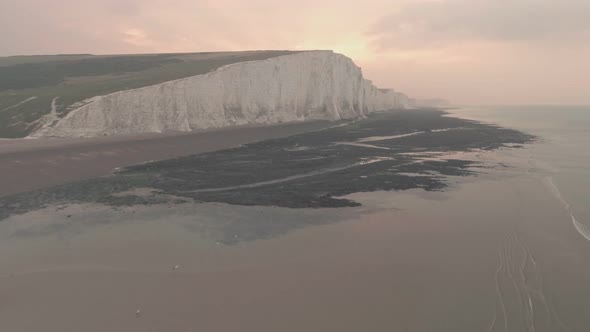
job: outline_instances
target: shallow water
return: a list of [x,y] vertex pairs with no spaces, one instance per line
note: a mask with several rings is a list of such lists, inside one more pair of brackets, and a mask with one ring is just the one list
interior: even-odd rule
[[[586,228],[590,226],[590,166],[590,106],[528,106],[510,107],[497,107],[464,108],[452,111],[456,116],[487,122],[493,122],[503,126],[523,130],[540,137],[542,142],[527,147],[525,154],[519,151],[505,152],[521,162],[526,161],[530,170],[542,174],[543,180],[547,187],[562,204],[564,209],[568,210],[581,226]],[[525,164],[519,166],[525,168]]]

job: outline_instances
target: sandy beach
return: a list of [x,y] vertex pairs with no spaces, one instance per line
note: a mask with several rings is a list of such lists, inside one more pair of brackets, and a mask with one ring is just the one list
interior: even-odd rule
[[159,160],[235,147],[248,143],[316,130],[330,126],[327,122],[319,121],[315,122],[295,123],[271,126],[254,126],[213,130],[192,133],[148,134],[141,135],[70,139],[12,139],[0,140],[0,179],[0,196],[108,174],[114,169],[148,161]]

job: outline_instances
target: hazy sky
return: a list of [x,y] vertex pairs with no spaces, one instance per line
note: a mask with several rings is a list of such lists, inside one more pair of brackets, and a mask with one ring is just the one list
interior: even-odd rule
[[444,97],[461,104],[567,103],[590,104],[590,0],[292,0],[0,0],[0,55],[74,53],[129,53],[269,49],[331,49],[349,56],[363,68],[365,75],[382,87],[391,87],[417,97]]

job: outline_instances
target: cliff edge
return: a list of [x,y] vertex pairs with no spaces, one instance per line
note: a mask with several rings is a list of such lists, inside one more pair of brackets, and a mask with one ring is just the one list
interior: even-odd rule
[[50,122],[32,134],[31,137],[86,137],[172,131],[188,131],[251,124],[271,124],[285,122],[316,120],[333,120],[361,118],[371,112],[397,108],[407,108],[411,101],[406,95],[389,90],[379,89],[363,76],[361,69],[348,57],[329,51],[306,51],[262,60],[236,63],[222,67],[210,73],[166,82],[160,84],[98,96],[86,100],[64,117]]

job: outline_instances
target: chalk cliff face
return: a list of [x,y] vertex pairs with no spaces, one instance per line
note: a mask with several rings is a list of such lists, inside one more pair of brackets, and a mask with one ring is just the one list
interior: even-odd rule
[[250,124],[270,124],[282,122],[313,120],[333,120],[361,118],[370,112],[410,106],[407,97],[392,90],[377,89],[371,82],[363,77],[361,69],[345,56],[328,51],[310,51],[287,55],[260,61],[243,62],[226,66],[208,74],[195,76],[137,89],[122,91],[89,99],[63,118],[40,129],[31,136],[38,137],[82,137],[172,131],[184,131]]

